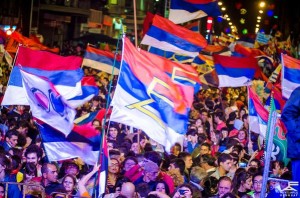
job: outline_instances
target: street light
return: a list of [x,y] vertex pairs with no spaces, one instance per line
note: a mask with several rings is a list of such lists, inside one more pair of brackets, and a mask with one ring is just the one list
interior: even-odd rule
[[262,14],[263,12],[263,10],[259,10],[259,13]]
[[224,11],[227,9],[224,7],[222,7],[221,10]]
[[264,8],[266,4],[266,3],[262,1],[262,2],[259,3],[259,7]]
[[220,6],[224,4],[222,2],[218,2],[219,7]]

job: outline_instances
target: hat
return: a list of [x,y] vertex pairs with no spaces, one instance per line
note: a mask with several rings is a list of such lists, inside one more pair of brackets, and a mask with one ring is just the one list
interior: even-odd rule
[[242,121],[238,119],[237,118],[234,122],[234,128],[238,130],[240,130],[243,126],[243,121]]

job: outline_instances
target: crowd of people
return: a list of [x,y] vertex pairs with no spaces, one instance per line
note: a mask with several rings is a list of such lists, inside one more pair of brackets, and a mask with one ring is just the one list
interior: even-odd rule
[[[109,154],[109,161],[106,185],[106,191],[103,196],[107,198],[136,198],[140,197],[151,198],[178,198],[182,197],[191,198],[212,197],[227,198],[238,197],[242,198],[255,197],[260,197],[262,187],[264,164],[264,139],[259,135],[249,130],[248,99],[246,86],[238,88],[217,88],[201,89],[194,97],[194,101],[190,113],[190,117],[184,142],[175,143],[172,147],[170,152],[166,152],[163,147],[149,138],[145,132],[120,123],[110,122],[105,123],[101,120],[93,120],[92,125],[101,132],[106,132]],[[95,177],[100,165],[88,165],[78,158],[61,161],[49,162],[47,158],[47,154],[43,148],[41,137],[33,120],[28,106],[1,106],[0,128],[2,137],[0,147],[0,197],[18,198],[23,196],[30,197],[41,197],[45,195],[49,197],[90,197],[96,193]],[[77,117],[105,108],[107,99],[111,99],[113,91],[109,93],[109,76],[92,69],[85,68],[83,72],[87,75],[95,75],[99,89],[99,94],[83,106],[77,109]],[[267,197],[282,197],[282,191],[288,184],[287,180],[292,180],[291,167],[280,161],[271,161],[269,177],[277,179],[268,181]],[[5,91],[8,76],[5,75],[1,85],[1,91],[2,97]],[[79,54],[82,49],[78,47],[73,51]]]
[[[106,128],[109,159],[106,193],[103,197],[125,197],[129,198],[138,197],[157,197],[164,198],[171,197],[175,198],[184,197],[260,197],[264,164],[263,151],[263,141],[258,134],[249,131],[248,117],[247,90],[245,86],[240,88],[212,88],[199,91],[195,96],[193,106],[190,114],[189,125],[184,142],[173,145],[169,153],[165,152],[164,147],[151,140],[143,131],[119,123],[109,122],[105,124],[100,120],[95,120],[91,123],[101,134],[102,126]],[[55,162],[48,162],[46,153],[43,149],[40,136],[31,116],[29,106],[20,106],[1,107],[1,125],[2,139],[0,147],[0,181],[4,183],[0,184],[0,197],[6,195],[13,198],[25,195],[29,197],[40,197],[43,193],[50,197],[88,197],[95,193],[95,174],[100,167],[83,164],[81,159],[76,158],[68,160]],[[108,91],[109,81],[108,76],[98,76],[100,93],[88,103],[78,109],[78,117],[93,111],[98,111],[105,107]],[[286,180],[291,180],[290,167],[285,167],[282,161],[271,161],[270,177],[279,178]],[[268,193],[279,196],[280,189],[287,185],[286,182],[269,182],[269,188]],[[86,68],[85,73],[94,73]]]

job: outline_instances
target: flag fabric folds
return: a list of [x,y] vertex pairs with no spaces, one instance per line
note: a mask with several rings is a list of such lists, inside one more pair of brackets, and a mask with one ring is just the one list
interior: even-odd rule
[[153,54],[155,54],[166,58],[175,62],[186,63],[192,62],[193,60],[193,58],[189,56],[186,56],[173,53],[174,52],[165,51],[155,47],[151,47],[149,48],[151,49],[147,50]]
[[193,98],[193,92],[189,91],[188,86],[177,82],[174,82],[167,73],[166,69],[158,66],[149,54],[145,53],[139,53],[126,37],[123,42],[123,53],[122,66],[119,79],[112,102],[113,109],[110,118],[110,120],[129,125],[142,130],[151,138],[157,142],[165,146],[167,150],[177,141],[182,141],[183,136],[186,132],[187,128],[188,113],[190,108],[188,98]]
[[155,15],[153,19],[152,25],[148,31],[143,38],[141,44],[148,45],[167,51],[173,52],[175,53],[193,57],[197,56],[202,49],[207,46],[207,42],[205,38],[200,34],[187,29],[179,25],[177,25],[167,19],[157,15]]
[[232,57],[217,55],[213,55],[214,62],[216,71],[218,75],[219,81],[219,87],[236,87],[245,86],[251,83],[252,78],[253,79],[255,72],[258,67],[257,62],[255,58],[248,57],[242,58],[244,57]]
[[98,95],[99,89],[93,76],[84,76],[81,80],[81,86],[82,94],[74,97],[68,100],[68,103],[71,107],[76,108],[84,104],[93,98],[93,97]]
[[106,139],[104,135],[102,135],[102,147],[100,156],[99,161],[99,162],[101,165],[99,172],[98,180],[99,190],[99,195],[101,195],[105,193],[106,192],[106,188],[108,167],[108,150],[107,143]]
[[76,114],[76,110],[69,107],[63,97],[57,92],[52,84],[49,80],[30,74],[21,70],[22,79],[26,92],[27,97],[33,116],[46,123],[50,125],[54,128],[60,131],[67,136],[73,128],[73,122]]
[[215,0],[171,0],[169,16],[169,19],[175,23],[176,24],[182,23],[195,19],[201,18],[207,16],[221,16],[220,8]]
[[23,47],[19,47],[18,53],[15,62],[15,67],[12,69],[8,83],[7,89],[3,98],[2,105],[29,105],[29,104],[26,98],[26,93],[22,83],[22,79],[20,71],[20,68],[25,71],[30,73],[34,75],[45,77],[51,81],[60,95],[67,100],[82,94],[81,84],[81,80],[83,76],[83,72],[81,69],[82,58],[76,56],[72,56],[64,57],[58,55],[43,51],[32,50],[28,48]]
[[98,162],[99,151],[101,138],[101,134],[90,125],[86,125],[80,126],[74,125],[73,129],[67,137],[62,133],[47,124],[37,120],[37,125],[41,135],[43,141],[43,145],[49,161],[57,161],[76,158],[76,157],[80,157],[85,163],[93,165]]
[[[116,56],[116,60],[114,60],[115,58],[115,54],[111,52],[106,51],[94,48],[90,46],[87,46],[83,61],[83,66],[91,67],[91,68],[103,71],[110,74],[113,72],[114,75],[118,75],[119,73],[121,56],[119,55]],[[114,73],[113,70],[113,65],[114,67]]]
[[[275,131],[269,131],[270,130],[270,126],[272,123],[272,116],[274,116],[274,112],[277,116],[276,110],[275,103],[273,98],[271,95],[270,106],[269,115],[268,120],[268,133],[274,133],[273,140],[273,149],[271,157],[272,157],[271,161],[276,161],[276,160],[284,162],[285,166],[287,165],[290,159],[288,158],[287,157],[287,143],[285,127],[284,126],[280,119],[277,117],[277,118],[274,124],[275,124]],[[268,139],[268,134],[267,137]]]
[[282,65],[282,94],[284,98],[288,99],[290,96],[293,90],[300,86],[300,60],[296,59],[284,54],[283,53],[281,57]]
[[252,88],[248,87],[248,91],[249,99],[248,103],[249,115],[249,130],[258,134],[265,138],[266,136],[267,125],[268,119],[268,112],[261,103],[259,98],[255,92]]

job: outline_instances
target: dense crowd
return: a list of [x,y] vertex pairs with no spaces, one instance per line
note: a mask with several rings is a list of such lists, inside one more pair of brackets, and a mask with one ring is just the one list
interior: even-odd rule
[[[158,198],[177,198],[184,197],[188,198],[213,197],[227,198],[236,197],[259,197],[262,189],[264,162],[264,139],[259,135],[249,130],[248,105],[247,87],[240,88],[217,88],[201,89],[194,97],[194,102],[191,109],[189,122],[184,142],[179,142],[173,145],[170,152],[166,152],[163,146],[152,140],[142,131],[123,124],[100,120],[93,120],[92,124],[95,129],[106,133],[109,152],[109,161],[106,191],[104,198],[133,198],[137,197]],[[83,163],[82,159],[77,158],[61,161],[49,162],[41,143],[42,139],[33,120],[28,106],[17,105],[19,106],[1,106],[0,126],[1,133],[0,156],[0,197],[17,198],[26,195],[26,197],[41,197],[45,194],[49,197],[90,197],[96,193],[95,182],[95,177],[100,165],[91,166]],[[110,76],[92,69],[84,68],[84,74],[95,76],[99,87],[99,95],[95,97],[89,102],[77,109],[77,117],[106,108],[107,100],[112,98],[116,77],[113,81],[112,93],[109,93]],[[269,177],[280,180],[268,180],[268,197],[279,197],[283,195],[279,192],[288,185],[287,181],[292,179],[291,168],[288,164],[286,167],[282,161],[271,161]],[[0,89],[2,96],[5,92],[9,72],[6,68],[3,72]],[[73,54],[82,55],[82,47],[79,45],[69,52],[64,50],[64,54]]]
[[[257,133],[249,132],[247,94],[246,87],[239,88],[225,88],[221,89],[213,88],[199,91],[195,96],[193,105],[190,113],[189,126],[183,143],[177,143],[172,146],[170,153],[165,152],[164,147],[151,140],[143,131],[118,123],[109,122],[105,123],[100,120],[95,120],[91,123],[101,134],[102,126],[106,128],[109,153],[109,162],[106,193],[103,197],[162,197],[196,197],[259,197],[261,191],[264,162],[263,153],[263,140]],[[29,197],[40,197],[43,193],[51,197],[88,197],[94,194],[95,181],[94,177],[99,167],[84,164],[81,159],[73,159],[55,162],[49,162],[41,144],[41,138],[31,116],[29,106],[11,106],[1,108],[1,129],[2,139],[0,149],[0,181],[4,182],[0,186],[0,197],[7,193],[8,197],[19,197],[25,194]],[[109,78],[106,74],[97,76],[100,91],[99,95],[94,97],[90,102],[79,108],[77,117],[104,108],[107,101]],[[291,180],[290,167],[285,167],[282,161],[271,161],[270,177]],[[286,186],[287,182],[275,182],[269,181],[268,192],[271,197],[280,196],[278,192]],[[96,73],[86,68],[84,73]],[[6,182],[17,182],[9,184],[5,189]],[[4,84],[1,92],[5,91]]]

